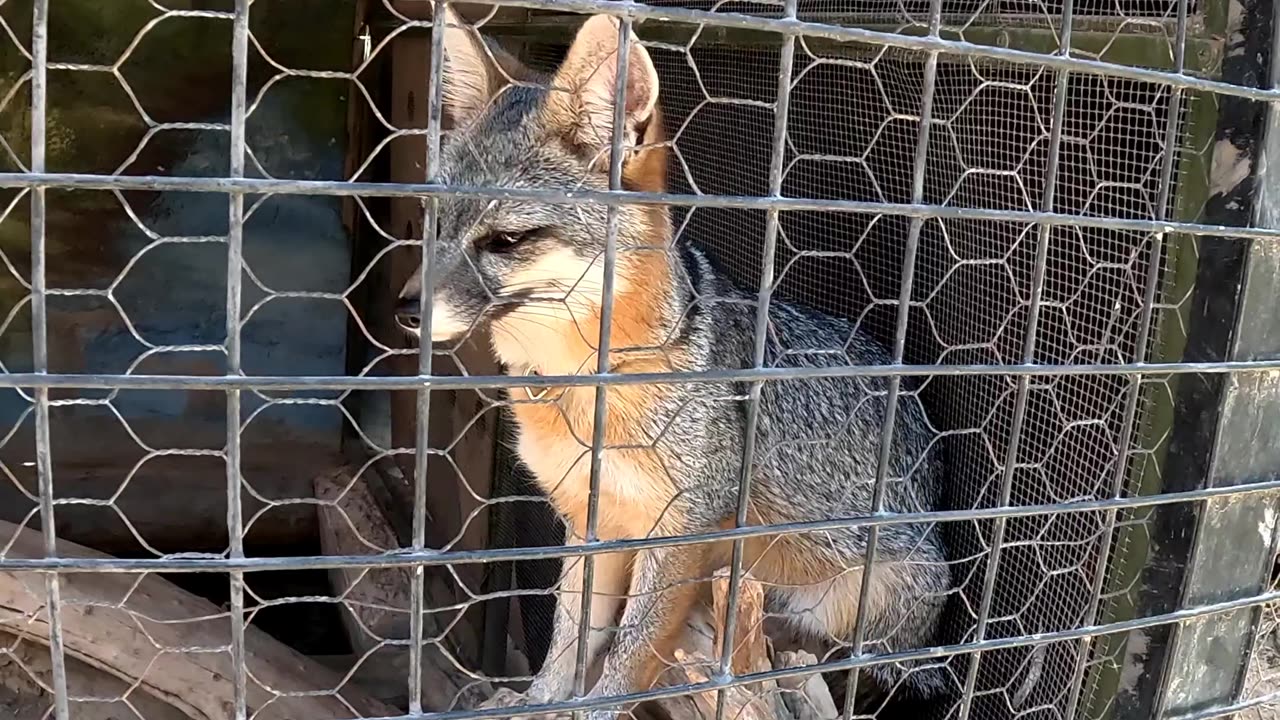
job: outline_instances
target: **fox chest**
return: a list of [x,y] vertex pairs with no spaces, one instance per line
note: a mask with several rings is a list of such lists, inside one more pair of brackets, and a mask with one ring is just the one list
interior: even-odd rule
[[[591,492],[591,469],[592,461],[590,428],[570,427],[565,416],[549,406],[516,406],[515,411],[518,433],[517,451],[521,459],[558,512],[578,536],[585,532]],[[605,446],[600,469],[597,526],[599,536],[604,539],[638,538],[651,534],[656,524],[672,511],[668,508],[673,495],[670,482],[654,449],[630,447],[622,448]]]

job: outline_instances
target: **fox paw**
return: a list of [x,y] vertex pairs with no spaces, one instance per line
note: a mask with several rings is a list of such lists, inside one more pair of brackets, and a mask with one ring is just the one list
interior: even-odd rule
[[489,699],[480,704],[479,709],[491,709],[517,707],[528,703],[524,694],[515,691],[508,688],[499,688]]
[[[513,708],[541,704],[530,699],[524,694],[505,688],[499,688],[491,698],[480,705],[479,709]],[[572,720],[572,713],[549,713],[547,714],[515,716],[509,720]]]

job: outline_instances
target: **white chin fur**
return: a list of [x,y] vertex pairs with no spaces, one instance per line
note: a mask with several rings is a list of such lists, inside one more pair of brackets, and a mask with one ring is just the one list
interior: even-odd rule
[[[436,344],[445,343],[455,341],[462,333],[446,332],[433,327],[431,337],[431,343]],[[420,344],[422,340],[422,334],[420,329],[412,329],[400,327],[403,332]]]
[[[432,308],[431,329],[431,340],[434,344],[456,340],[470,328],[470,324],[462,322],[458,315],[446,304],[437,301]],[[420,336],[420,332],[414,334]]]

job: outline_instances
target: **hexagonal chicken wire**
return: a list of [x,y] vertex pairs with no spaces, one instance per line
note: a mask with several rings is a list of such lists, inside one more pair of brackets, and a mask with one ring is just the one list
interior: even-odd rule
[[[1266,316],[1273,218],[1266,122],[1274,122],[1273,9],[1266,2],[941,2],[523,2],[511,13],[475,16],[482,31],[509,40],[532,65],[554,64],[575,23],[554,10],[615,12],[632,17],[662,76],[679,237],[709,249],[739,282],[846,316],[894,351],[894,402],[924,406],[948,457],[947,530],[956,585],[934,659],[953,679],[953,696],[927,710],[941,717],[1212,717],[1271,706],[1274,500],[1255,485],[1278,465],[1250,436],[1274,418],[1266,357],[1275,353]],[[368,716],[384,706],[345,696],[377,650],[402,648],[416,669],[429,651],[457,659],[460,673],[508,674],[506,619],[514,596],[534,664],[551,604],[524,593],[555,582],[554,551],[488,555],[488,559],[537,558],[485,573],[465,564],[436,579],[455,600],[394,638],[367,631],[372,647],[336,678],[317,671],[310,690],[270,684],[250,664],[259,618],[318,604],[353,611],[352,589],[377,569],[412,567],[412,614],[427,602],[417,577],[458,551],[558,544],[554,516],[493,497],[533,494],[501,438],[502,380],[473,347],[385,379],[388,364],[418,362],[387,330],[387,291],[404,272],[397,257],[427,234],[430,180],[430,2],[339,3],[340,12],[298,0],[86,3],[0,0],[0,96],[2,349],[4,512],[16,525],[0,547],[0,573],[29,573],[0,618],[0,661],[60,719],[95,702],[151,718],[150,684],[171,656],[227,655],[228,714],[239,718],[316,695]],[[223,586],[229,643],[185,644],[152,628],[130,680],[84,690],[74,621],[96,612],[167,631],[202,617],[158,617],[129,607],[140,596],[180,597],[156,573],[205,570]],[[364,474],[398,536],[360,537],[372,557],[314,555],[314,508],[343,518]],[[335,565],[357,569],[337,590],[276,596],[254,583],[271,569]],[[361,471],[313,495],[312,481],[344,453]],[[484,642],[434,632],[484,608]],[[843,675],[880,661],[859,642],[833,665]],[[108,550],[137,559],[80,557],[56,545],[69,537]],[[430,408],[403,392],[382,409],[372,391],[409,390],[430,381]],[[82,593],[92,570],[114,570],[107,595]],[[422,676],[406,668],[410,718],[421,708]],[[177,473],[188,477],[187,495],[164,492]],[[53,651],[33,654],[31,637],[43,637]],[[103,517],[123,528],[104,540]],[[776,133],[782,94],[790,113]]]

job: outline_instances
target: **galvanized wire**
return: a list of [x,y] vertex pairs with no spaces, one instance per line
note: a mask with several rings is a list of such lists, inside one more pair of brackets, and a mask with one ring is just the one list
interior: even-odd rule
[[[912,170],[911,204],[921,204],[924,198],[937,78],[939,51],[932,51],[927,55],[923,72],[919,125]],[[918,255],[924,218],[914,217],[910,222],[897,301],[895,327],[891,352],[891,363],[902,363],[905,355]],[[871,508],[872,515],[883,513],[902,377],[889,377],[884,417],[879,439],[878,456]],[[859,594],[863,598],[870,597],[874,588],[873,582],[879,542],[880,526],[872,526],[868,536]],[[862,602],[858,605],[851,651],[854,657],[861,656],[866,637],[869,602]],[[853,670],[848,673],[846,694],[842,717],[846,720],[852,719],[859,689],[859,673]],[[931,0],[929,37],[938,38],[941,22],[941,0]]]
[[[1043,222],[1037,228],[1037,240],[1028,316],[1022,349],[1022,362],[1033,363],[1040,339],[1038,335],[1044,294],[1049,247],[1053,227]],[[1050,212],[1054,208],[1070,74],[1060,69],[1056,78],[1047,163],[1040,205],[1043,212]],[[1003,461],[997,504],[1009,505],[1025,426],[1030,389],[1030,376],[1018,377],[1012,419]],[[983,570],[983,582],[973,634],[978,642],[985,641],[1003,552],[1008,518],[996,518],[993,526],[990,548]],[[972,711],[977,679],[983,655],[980,650],[970,658],[962,691],[958,720],[968,720]],[[1064,0],[1060,28],[1058,57],[1070,58],[1074,0]]]
[[[245,213],[244,195],[230,195],[229,200],[229,228],[227,241],[226,350],[227,374],[242,375],[241,333],[243,260]],[[232,56],[233,72],[232,80],[229,173],[231,177],[244,177],[247,148],[246,138],[248,49],[250,0],[236,0],[233,24]],[[244,558],[244,523],[242,515],[242,444],[241,390],[231,389],[226,392],[226,477],[228,554],[231,559]],[[235,720],[245,720],[248,715],[247,683],[248,675],[245,641],[245,579],[242,571],[229,571],[230,649],[233,678],[232,714]]]
[[[1117,513],[1230,496],[1265,498],[1280,489],[1280,481],[1126,498],[1119,487],[1128,463],[1119,462],[1107,497],[1015,505],[1011,496],[1030,390],[1040,379],[1095,375],[1126,378],[1120,452],[1128,454],[1144,379],[1193,374],[1275,372],[1280,360],[1157,364],[1146,360],[1166,233],[1227,241],[1280,239],[1280,230],[1166,221],[1182,98],[1187,93],[1215,93],[1267,102],[1276,113],[1280,89],[1245,88],[1185,74],[1187,3],[1179,3],[1174,70],[1167,73],[1075,57],[1071,51],[1072,2],[1064,4],[1059,53],[1048,55],[974,44],[940,36],[941,1],[933,0],[928,35],[919,37],[797,20],[797,0],[788,0],[779,18],[600,0],[512,0],[505,5],[576,12],[606,12],[622,19],[616,70],[626,78],[633,21],[681,21],[713,28],[750,28],[781,36],[767,195],[755,196],[634,192],[621,190],[626,82],[617,82],[607,192],[458,187],[440,182],[444,1],[435,0],[432,21],[402,21],[400,28],[433,28],[426,129],[393,129],[393,137],[426,136],[424,183],[246,178],[246,161],[256,162],[246,139],[246,121],[267,90],[249,98],[250,0],[237,0],[234,12],[164,11],[164,16],[215,18],[233,22],[230,124],[156,122],[128,90],[151,135],[160,130],[203,129],[230,133],[230,170],[227,178],[48,173],[45,160],[48,69],[119,76],[119,66],[48,62],[48,0],[36,0],[31,54],[31,158],[24,172],[0,175],[0,186],[29,194],[31,212],[33,372],[0,374],[0,387],[32,392],[40,508],[46,558],[0,557],[0,572],[44,572],[51,640],[52,692],[57,720],[69,718],[60,575],[74,573],[228,573],[235,719],[247,718],[245,574],[289,569],[408,568],[412,571],[408,714],[396,717],[460,720],[591,709],[715,690],[720,718],[728,688],[818,672],[848,671],[853,689],[860,669],[891,662],[969,656],[960,718],[971,713],[978,666],[983,653],[1069,641],[1079,642],[1067,717],[1075,711],[1090,643],[1098,637],[1280,602],[1277,591],[1133,620],[1095,624]],[[609,206],[596,370],[583,376],[433,376],[431,353],[420,353],[416,377],[246,375],[241,360],[245,263],[243,252],[247,197],[259,194],[423,198],[421,314],[424,337],[431,334],[434,239],[441,200],[469,197]],[[706,683],[637,692],[614,698],[582,698],[538,707],[433,713],[422,708],[423,650],[437,640],[424,631],[426,568],[558,558],[584,561],[575,691],[584,695],[595,554],[633,552],[705,542],[732,542],[733,553],[718,672]],[[217,192],[226,195],[229,208],[225,344],[193,347],[226,351],[226,373],[212,376],[48,372],[48,296],[95,294],[89,290],[48,288],[46,278],[46,194],[63,189]],[[862,584],[864,596],[871,586],[881,527],[987,520],[996,523],[973,640],[878,655],[864,655],[866,603],[860,606],[851,657],[814,666],[734,676],[730,670],[746,539],[866,527],[870,537]],[[49,417],[53,389],[215,390],[226,394],[227,446],[208,453],[226,461],[227,555],[91,559],[59,557],[54,510],[59,504],[113,503],[94,499],[55,497]],[[383,457],[414,452],[412,539],[407,549],[363,555],[246,557],[242,466],[242,392],[417,390],[417,435],[415,448],[387,448]],[[433,391],[589,386],[595,389],[588,520],[584,542],[564,547],[465,550],[427,546],[428,465],[451,462],[446,451],[431,448],[427,422]],[[611,372],[610,359],[619,209],[628,204],[755,210],[767,212],[750,367],[715,371],[624,374]],[[747,382],[746,428],[734,528],[696,535],[600,541],[596,531],[608,392],[616,385]],[[927,57],[909,203],[785,197],[783,182],[795,43],[808,36],[918,52]],[[764,365],[770,306],[776,286],[781,213],[819,211],[909,218],[889,365],[869,367],[769,368]],[[759,527],[746,525],[762,389],[767,382],[836,377],[888,377],[885,417],[879,437],[873,506],[868,516]],[[1057,72],[1048,166],[1039,210],[1000,210],[929,204],[924,190],[939,55],[1032,66]],[[1037,225],[1037,254],[1022,357],[1018,364],[907,363],[908,324],[922,229],[927,220],[982,220]],[[1016,382],[1015,407],[996,506],[909,513],[885,510],[884,495],[902,376],[1002,377]],[[1158,84],[1171,90],[1157,209],[1151,220],[1055,212],[1054,193],[1071,72]],[[1152,233],[1135,349],[1130,363],[1038,364],[1034,361],[1052,229],[1065,226]],[[1007,523],[1014,518],[1106,512],[1087,616],[1080,627],[1008,638],[986,637]],[[1267,695],[1187,716],[1183,720],[1217,717],[1275,700]],[[298,76],[352,81],[366,93],[355,72],[293,71]],[[347,293],[274,292],[270,296],[347,300]],[[223,238],[155,238],[153,242],[221,242]],[[148,448],[156,455],[199,452]],[[277,401],[325,403],[313,398]],[[500,595],[471,596],[472,603]]]
[[[787,136],[787,127],[795,50],[795,37],[787,37],[781,51],[773,112],[774,122],[769,171],[768,190],[771,197],[781,196]],[[775,269],[779,230],[778,209],[768,211],[761,263],[762,271],[756,295],[756,308],[753,333],[753,368],[764,369],[769,327],[769,310],[775,283]],[[748,391],[742,454],[740,462],[734,521],[735,528],[743,528],[748,520],[752,481],[756,469],[756,449],[763,383],[755,380]],[[721,622],[724,629],[719,659],[718,676],[722,678],[732,676],[731,663],[735,649],[738,607],[744,570],[743,564],[744,540],[738,539],[732,543],[727,600]],[[723,689],[717,693],[715,720],[724,720],[727,694]],[[785,9],[786,17],[795,17],[797,0],[788,0]]]
[[[444,37],[446,30],[446,1],[433,0],[433,27],[427,83],[428,111],[426,154],[424,158],[425,180],[436,183],[440,171],[443,110]],[[425,388],[416,393],[414,468],[411,518],[412,550],[421,551],[426,547],[428,490],[428,463],[431,458],[430,427],[431,393]],[[407,686],[410,712],[421,712],[425,634],[424,617],[430,611],[425,598],[425,566],[415,565],[412,572],[410,594],[410,638]],[[422,338],[430,338],[433,324],[435,269],[435,242],[439,219],[439,198],[431,197],[423,200],[421,262],[417,271],[420,291],[418,300]],[[418,374],[431,377],[433,354],[424,351],[418,357]]]
[[[632,39],[631,20],[624,18],[619,25],[614,69],[615,73],[608,170],[609,189],[615,191],[621,189],[623,166],[626,150],[626,103]],[[617,205],[608,208],[599,315],[600,324],[595,351],[597,375],[611,370],[611,337],[615,304],[616,267],[618,250],[619,214]],[[597,541],[601,476],[604,460],[607,413],[608,385],[596,385],[593,399],[591,451],[588,485],[589,491],[584,542],[589,543]],[[586,680],[589,669],[589,649],[595,564],[593,554],[582,558],[583,564],[573,685],[575,694],[582,697],[586,692]]]
[[55,557],[42,559],[0,558],[0,571],[48,570],[54,572],[207,572],[233,570],[259,571],[293,569],[330,569],[346,567],[386,568],[418,565],[441,566],[578,557],[704,543],[732,541],[739,538],[766,537],[789,534],[803,534],[851,528],[1017,518],[1158,507],[1228,497],[1258,495],[1280,490],[1280,479],[1233,487],[1218,487],[1153,495],[1013,506],[905,513],[884,512],[877,516],[749,526],[704,533],[603,541],[588,544],[471,550],[406,550],[360,555],[250,557],[238,561],[216,556],[167,555],[155,558],[98,558],[76,559]]
[[[37,374],[48,373],[48,337],[46,279],[46,225],[47,201],[45,190],[37,189],[31,196],[31,268],[33,369]],[[31,70],[31,148],[30,167],[33,172],[45,171],[46,156],[48,32],[49,0],[38,0],[33,7]],[[46,556],[58,557],[49,415],[50,402],[48,388],[40,388],[35,391],[36,461],[39,482],[40,512]],[[44,578],[50,629],[50,646],[55,716],[57,720],[68,720],[69,714],[65,649],[62,636],[61,598],[60,579],[56,573],[47,573]]]
[[[1144,282],[1142,314],[1139,320],[1133,357],[1136,363],[1146,361],[1152,332],[1158,286],[1165,243],[1165,233],[1159,232],[1153,234],[1146,278]],[[1164,137],[1164,155],[1162,159],[1160,184],[1155,207],[1155,218],[1162,221],[1168,213],[1172,192],[1178,129],[1181,119],[1183,90],[1174,88],[1171,93]],[[1090,597],[1083,617],[1090,623],[1095,622],[1102,600],[1119,511],[1111,510],[1106,514],[1092,581]],[[1141,399],[1141,379],[1135,376],[1129,380],[1119,446],[1127,454],[1137,430],[1138,407]],[[1073,717],[1084,690],[1086,667],[1092,645],[1089,640],[1081,640],[1069,686],[1069,698],[1066,708],[1066,717]],[[1174,71],[1181,73],[1185,65],[1188,16],[1186,3],[1179,3],[1174,41]],[[1110,494],[1114,498],[1122,497],[1124,490],[1124,481],[1129,470],[1129,463],[1117,461]]]

